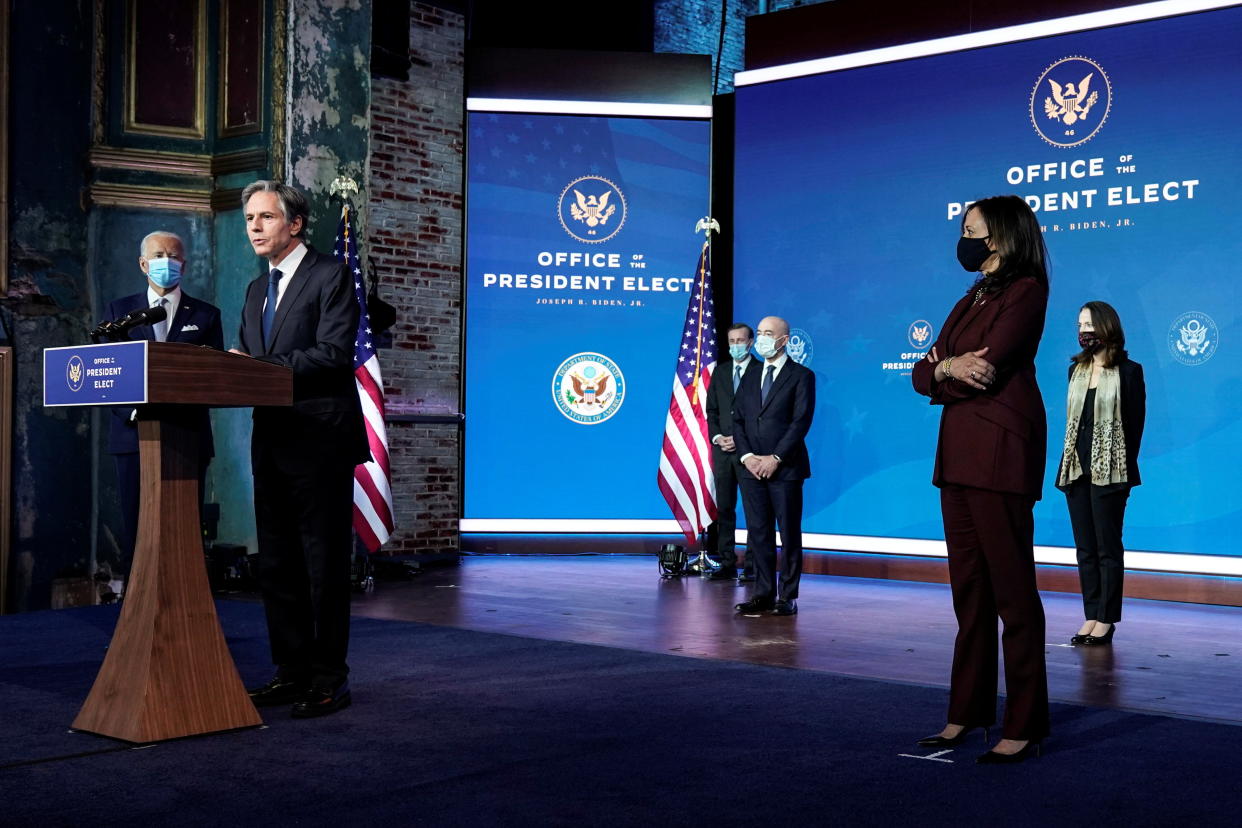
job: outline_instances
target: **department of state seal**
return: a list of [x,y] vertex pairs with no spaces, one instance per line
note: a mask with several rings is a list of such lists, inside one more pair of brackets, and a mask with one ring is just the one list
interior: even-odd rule
[[1170,351],[1176,360],[1187,365],[1200,365],[1212,357],[1218,348],[1218,329],[1211,317],[1201,312],[1187,312],[1176,318],[1170,327],[1168,337]]
[[588,425],[598,424],[610,418],[619,410],[625,395],[625,380],[618,366],[609,358],[601,354],[590,352],[582,352],[567,358],[557,368],[552,381],[552,395],[558,410],[567,418],[577,423]]

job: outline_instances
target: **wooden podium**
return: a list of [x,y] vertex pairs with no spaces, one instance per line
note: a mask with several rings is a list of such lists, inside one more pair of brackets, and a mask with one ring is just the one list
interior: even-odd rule
[[[262,721],[243,686],[221,630],[207,576],[200,528],[198,488],[200,437],[185,407],[286,406],[292,404],[292,373],[288,369],[246,357],[182,343],[147,342],[145,395],[148,407],[139,409],[141,495],[136,547],[121,613],[105,658],[93,686],[71,727],[130,742],[145,743],[260,725]],[[74,349],[89,356],[91,348],[111,348],[104,344]]]

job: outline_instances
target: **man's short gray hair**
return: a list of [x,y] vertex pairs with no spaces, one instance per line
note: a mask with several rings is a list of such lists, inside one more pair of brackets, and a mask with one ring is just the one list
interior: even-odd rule
[[252,196],[259,192],[272,192],[277,194],[282,212],[287,222],[292,223],[300,216],[303,221],[301,230],[295,236],[304,237],[309,221],[309,202],[305,195],[299,190],[286,184],[272,180],[257,180],[246,186],[242,191],[241,200],[243,210]]
[[176,240],[180,246],[184,255],[186,250],[186,246],[182,238],[177,234],[170,231],[162,230],[158,230],[145,235],[140,243],[140,257],[146,258],[147,243],[156,236],[163,236],[172,238]]

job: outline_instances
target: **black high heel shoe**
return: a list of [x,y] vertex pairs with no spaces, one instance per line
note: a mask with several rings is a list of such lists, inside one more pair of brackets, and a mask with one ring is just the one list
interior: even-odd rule
[[1014,754],[1001,754],[990,750],[976,758],[976,764],[1014,764],[1023,762],[1032,755],[1037,757],[1041,756],[1041,743],[1037,741],[1029,741],[1026,745]]
[[[948,748],[957,746],[963,743],[967,735],[977,728],[971,727],[965,727],[955,736],[950,738],[944,737],[938,734],[917,740],[917,744],[922,747],[941,748]],[[989,727],[983,727],[985,744],[988,740]]]
[[1071,645],[1081,645],[1086,643],[1087,639],[1091,637],[1089,634],[1076,634],[1071,637],[1070,642]]
[[1083,642],[1083,644],[1092,646],[1110,644],[1113,638],[1116,628],[1116,624],[1113,624],[1105,635],[1101,636],[1088,635]]

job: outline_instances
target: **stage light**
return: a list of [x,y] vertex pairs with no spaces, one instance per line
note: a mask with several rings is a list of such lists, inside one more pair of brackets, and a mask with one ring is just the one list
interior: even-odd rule
[[665,578],[680,576],[687,573],[687,555],[684,547],[670,543],[662,546],[658,555],[658,565],[661,576]]

